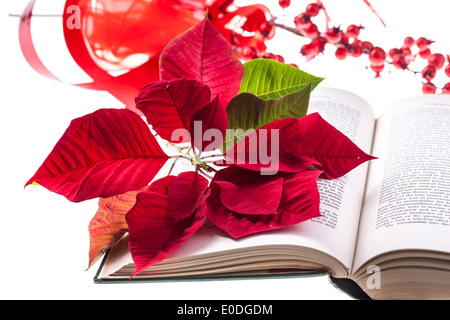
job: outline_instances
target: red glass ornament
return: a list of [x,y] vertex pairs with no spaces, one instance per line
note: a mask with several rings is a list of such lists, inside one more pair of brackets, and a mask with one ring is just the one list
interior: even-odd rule
[[106,70],[122,70],[136,67],[161,52],[171,39],[184,32],[203,18],[205,9],[204,0],[191,1],[161,0],[148,1],[144,0],[79,0],[77,4],[81,10],[81,18],[82,24],[81,31],[92,57],[99,66]]
[[[67,47],[73,59],[84,72],[94,80],[90,83],[74,84],[83,88],[108,91],[129,109],[136,111],[134,99],[140,89],[151,82],[159,80],[159,54],[168,43],[176,36],[203,19],[206,8],[204,0],[67,0],[65,2],[62,26]],[[41,74],[52,79],[62,81],[52,74],[42,62],[35,49],[31,34],[31,21],[36,0],[31,0],[22,15],[19,30],[19,38],[23,54],[31,67]]]

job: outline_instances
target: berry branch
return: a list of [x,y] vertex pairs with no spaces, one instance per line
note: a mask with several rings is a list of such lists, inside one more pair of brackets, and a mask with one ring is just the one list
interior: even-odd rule
[[[285,11],[282,17],[273,17],[267,19],[262,15],[258,15],[253,11],[247,15],[245,24],[235,28],[231,33],[231,42],[234,46],[236,52],[242,59],[247,60],[258,58],[268,58],[284,62],[282,55],[266,52],[264,42],[274,37],[275,29],[282,29],[309,41],[300,48],[300,53],[308,62],[327,50],[333,48],[335,56],[338,60],[344,60],[349,57],[358,58],[364,56],[368,58],[369,64],[368,68],[375,73],[375,77],[379,78],[386,65],[391,65],[397,69],[410,72],[421,82],[423,94],[450,94],[450,55],[446,55],[436,52],[432,52],[432,44],[435,42],[423,37],[415,39],[409,36],[405,37],[403,43],[400,47],[387,50],[368,41],[361,39],[361,32],[365,27],[351,24],[345,29],[340,26],[333,25],[324,5],[321,0],[307,4],[304,12],[289,17],[286,13],[291,4],[291,0],[279,0],[279,4]],[[443,72],[447,78],[446,83],[439,87],[434,84],[439,72]],[[325,24],[322,29],[314,22],[315,18],[321,14],[325,16]],[[254,32],[252,42],[242,36],[246,32]],[[227,15],[227,7],[231,5],[233,1],[227,1],[227,5],[222,7],[222,14]],[[369,2],[364,1],[377,16],[384,23]],[[288,25],[289,20],[293,25]]]
[[[302,46],[301,53],[308,60],[312,59],[325,50],[325,45],[330,44],[336,46],[335,55],[338,60],[344,60],[349,56],[357,58],[366,53],[370,62],[370,68],[378,78],[384,69],[386,63],[394,66],[395,68],[412,72],[415,75],[422,75],[422,92],[432,94],[437,93],[438,88],[442,94],[450,94],[450,82],[446,83],[443,87],[439,88],[432,82],[439,70],[443,69],[446,62],[444,55],[440,53],[432,53],[431,48],[432,41],[425,38],[421,37],[416,40],[409,36],[404,39],[403,45],[399,48],[392,48],[386,52],[383,48],[374,45],[368,41],[362,41],[360,38],[360,31],[365,27],[350,24],[345,31],[339,27],[327,28],[324,32],[320,32],[316,24],[311,20],[318,15],[321,11],[326,11],[320,0],[315,3],[312,3],[307,6],[305,12],[301,13],[294,18],[295,30],[295,34],[311,38],[311,42]],[[410,68],[411,64],[419,58],[423,59],[428,63],[422,71],[415,71]],[[447,56],[447,65],[445,69],[446,76],[450,78],[450,56]],[[287,1],[280,0],[280,6],[283,1],[282,7],[286,9]]]

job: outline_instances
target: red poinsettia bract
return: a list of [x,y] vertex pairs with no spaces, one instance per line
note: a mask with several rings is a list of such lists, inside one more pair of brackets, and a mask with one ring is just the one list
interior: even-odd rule
[[[178,177],[168,176],[158,180],[151,184],[147,190],[138,194],[136,204],[126,215],[126,220],[129,227],[129,246],[135,265],[135,271],[132,276],[133,277],[149,267],[161,261],[178,248],[198,230],[203,225],[206,215],[205,199],[207,195],[208,181],[196,173],[192,172],[181,173]],[[180,202],[187,199],[189,203],[187,208],[180,207]],[[187,181],[195,182],[188,187]]]
[[145,122],[133,112],[125,109],[101,109],[89,115],[73,120],[69,127],[55,146],[53,150],[33,177],[28,181],[27,185],[35,183],[45,187],[51,191],[59,194],[74,202],[79,202],[100,197],[106,198],[142,188],[149,184],[169,158],[161,148]]
[[[282,119],[269,123],[250,133],[225,153],[225,157],[243,168],[259,171],[271,171],[275,167],[276,171],[287,172],[302,172],[312,165],[323,172],[323,177],[334,179],[341,177],[363,163],[374,158],[364,152],[346,136],[326,121],[316,112],[298,119],[292,118]],[[268,164],[261,162],[258,156],[263,150],[265,154],[272,154],[276,153],[277,157]],[[276,144],[272,143],[272,139],[276,139]]]
[[244,169],[234,165],[218,171],[211,183],[211,195],[207,200],[208,209],[207,217],[213,224],[222,229],[236,239],[254,233],[277,229],[296,224],[309,219],[320,216],[319,208],[320,198],[317,186],[317,180],[322,171],[312,170],[288,174],[280,172],[275,175],[262,175],[258,172]]

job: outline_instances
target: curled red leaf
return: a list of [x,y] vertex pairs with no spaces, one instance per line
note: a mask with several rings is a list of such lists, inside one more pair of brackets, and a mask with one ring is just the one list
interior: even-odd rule
[[[321,201],[317,186],[317,180],[321,172],[314,170],[288,174],[281,172],[274,176],[264,176],[268,181],[253,184],[244,182],[254,178],[255,172],[234,166],[221,170],[228,184],[221,183],[222,178],[216,179],[217,175],[211,183],[211,194],[207,200],[207,219],[236,239],[248,235],[265,231],[277,229],[292,225],[320,216],[319,206]],[[260,194],[259,203],[266,203],[267,208],[278,202],[275,212],[271,213],[263,210],[244,213],[238,211],[246,205],[255,210],[254,200],[242,196],[238,199],[245,202],[228,202],[222,195],[230,192],[228,183],[241,191],[245,190],[254,196]],[[276,190],[270,191],[263,188],[268,185],[276,186],[281,185],[281,191],[277,186]]]
[[221,190],[220,199],[223,205],[229,209],[238,213],[254,215],[269,214],[275,214],[281,199],[283,179],[281,176],[264,176],[255,171],[244,171],[236,166],[232,166],[225,170],[220,170],[213,179],[213,183],[219,186]]
[[161,261],[175,251],[203,225],[205,218],[206,210],[205,199],[209,193],[203,196],[194,212],[189,216],[180,220],[176,219],[177,213],[173,211],[169,202],[169,190],[170,186],[177,177],[169,176],[153,182],[147,190],[138,194],[136,205],[126,214],[126,220],[129,227],[129,246],[132,257],[135,264],[135,270],[131,277],[133,277],[149,267]]
[[[163,139],[176,143],[191,141],[190,133],[192,117],[196,110],[200,109],[209,103],[211,99],[211,93],[208,86],[195,80],[179,79],[175,79],[170,81],[162,81],[154,82],[148,85],[141,90],[136,98],[136,106],[146,117],[148,122],[153,128]],[[174,134],[177,129],[183,129]]]
[[195,112],[191,120],[190,132],[192,145],[200,151],[211,151],[216,150],[222,147],[223,139],[226,135],[226,131],[228,127],[228,117],[225,108],[221,105],[218,95],[217,97]]
[[169,186],[168,193],[168,201],[173,212],[175,221],[182,220],[192,215],[199,205],[199,204],[207,190],[209,183],[210,182],[196,172],[183,172],[173,179],[173,180]]

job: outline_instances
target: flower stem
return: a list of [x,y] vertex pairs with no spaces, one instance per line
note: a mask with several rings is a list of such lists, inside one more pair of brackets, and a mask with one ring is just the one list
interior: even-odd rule
[[177,160],[176,158],[174,162],[173,162],[168,174],[168,176],[170,176],[175,166],[177,161],[178,161],[179,158],[177,158]]
[[[171,159],[175,159],[169,171],[168,175],[170,175],[172,172],[176,164],[179,159],[184,159],[189,161],[190,163],[191,161],[192,160],[188,157],[184,155],[174,155],[176,156],[172,156],[168,157]],[[188,152],[189,153],[190,149]]]
[[210,155],[208,156],[203,156],[202,155],[201,160],[211,159],[223,157],[223,155]]
[[191,161],[191,158],[187,157],[189,156],[181,155],[176,155],[168,157],[171,159],[177,159],[175,160],[181,159],[185,159],[189,161]]
[[200,174],[206,178],[212,180],[213,178],[213,177],[207,174],[202,170],[198,170],[199,175]]

